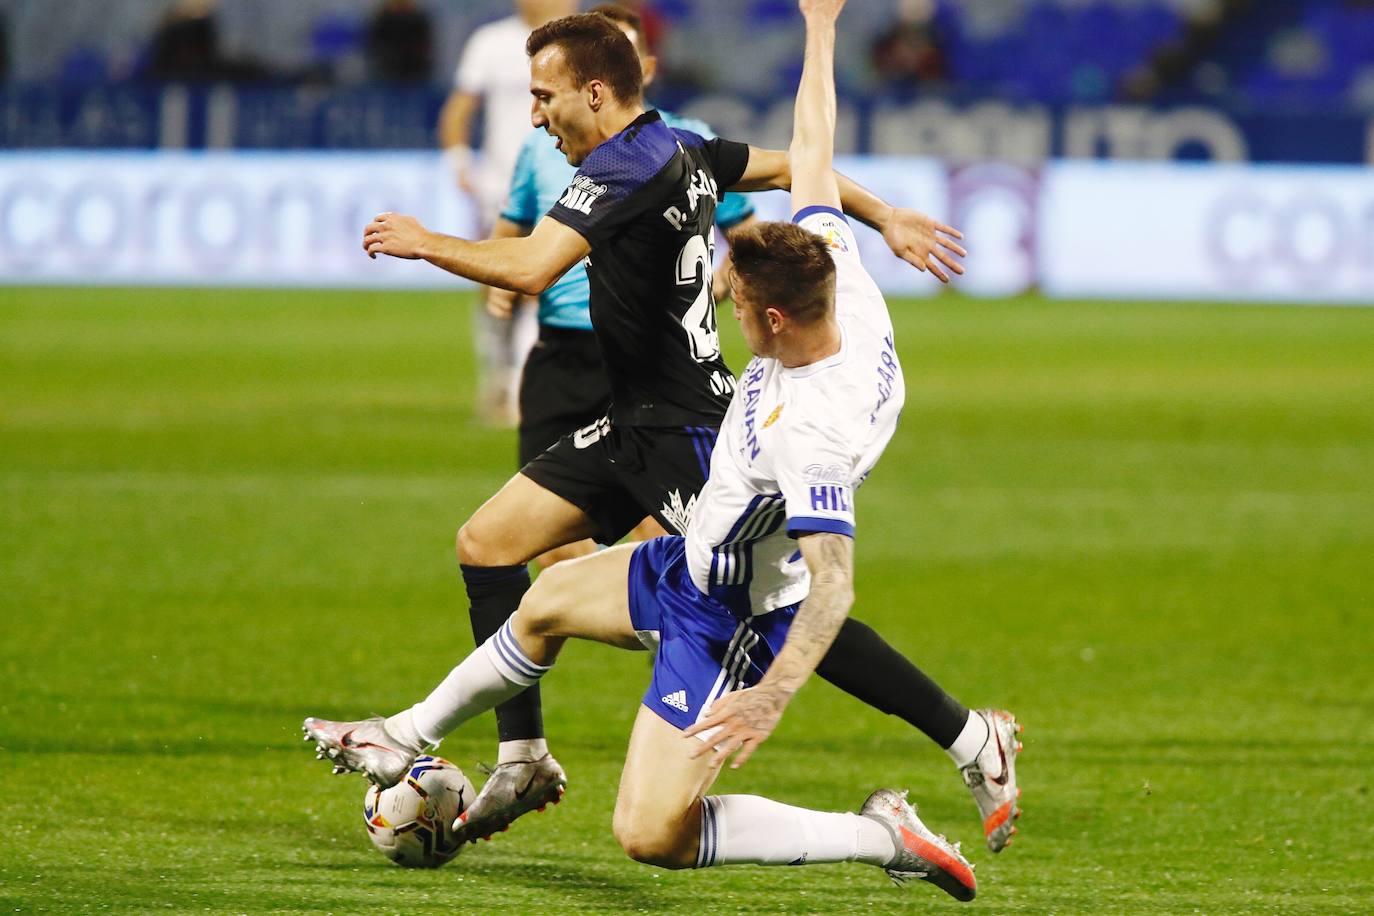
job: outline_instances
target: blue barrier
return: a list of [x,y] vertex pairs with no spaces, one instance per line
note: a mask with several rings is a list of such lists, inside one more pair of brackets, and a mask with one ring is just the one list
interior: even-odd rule
[[[1047,106],[965,98],[880,96],[842,99],[838,149],[857,154],[932,156],[955,160],[998,160],[1030,163],[1061,158],[1343,163],[1374,163],[1374,119],[1355,114],[1232,110],[1202,106],[1149,107],[1109,105]],[[429,149],[435,144],[435,123],[445,94],[441,88],[329,87],[152,87],[122,85],[88,88],[0,85],[0,148],[245,149]],[[756,99],[679,93],[660,100],[677,112],[702,118],[724,135],[767,146],[786,146],[792,106],[791,96]]]

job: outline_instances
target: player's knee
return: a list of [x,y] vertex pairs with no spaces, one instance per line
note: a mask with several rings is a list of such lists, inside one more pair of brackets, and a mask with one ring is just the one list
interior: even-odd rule
[[681,832],[673,830],[666,824],[656,824],[636,818],[623,817],[618,810],[614,823],[614,834],[621,847],[631,859],[641,863],[667,869],[682,869],[692,867],[695,863],[694,850],[688,849]]
[[568,592],[566,568],[555,566],[542,572],[522,599],[517,615],[520,626],[530,633],[541,636],[557,633],[565,618],[566,603],[564,599]]
[[457,532],[456,541],[456,551],[459,562],[464,565],[473,566],[491,566],[506,565],[495,549],[485,527],[478,519],[474,518],[464,523]]

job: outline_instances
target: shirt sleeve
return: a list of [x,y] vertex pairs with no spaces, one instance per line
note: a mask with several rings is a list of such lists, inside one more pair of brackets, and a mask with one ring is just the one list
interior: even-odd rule
[[853,459],[841,444],[846,438],[838,431],[806,422],[789,431],[775,471],[786,509],[788,535],[795,538],[809,533],[826,532],[854,537],[853,483]]
[[704,148],[719,190],[723,192],[738,183],[747,168],[749,157],[749,148],[748,144],[713,137],[705,141]]
[[546,139],[542,133],[535,131],[529,134],[522,146],[513,171],[507,197],[501,212],[502,218],[523,225],[533,225],[539,218],[537,195],[536,144]]

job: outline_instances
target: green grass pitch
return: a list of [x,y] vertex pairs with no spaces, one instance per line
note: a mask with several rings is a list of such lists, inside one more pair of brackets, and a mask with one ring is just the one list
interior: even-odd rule
[[[877,870],[857,865],[671,873],[631,863],[608,829],[625,739],[647,676],[645,656],[574,644],[545,684],[548,728],[572,781],[566,801],[431,874],[398,870],[371,849],[360,821],[361,779],[331,778],[299,739],[301,717],[388,713],[424,694],[472,645],[451,541],[457,525],[513,471],[514,436],[472,423],[467,295],[0,289],[0,776],[0,909],[7,911],[563,911],[814,912],[962,907],[927,885],[894,889]],[[982,912],[1369,912],[1374,892],[1374,310],[1125,303],[975,302],[952,298],[893,304],[909,390],[902,428],[859,499],[857,610],[969,705],[1006,704],[1026,723],[1021,836],[1002,856],[985,852],[974,807],[945,756],[920,735],[815,681],[804,690],[760,754],[717,786],[826,809],[853,809],[876,785],[908,786],[928,823],[962,841],[978,867]],[[451,736],[440,752],[469,769],[495,751],[489,715]]]

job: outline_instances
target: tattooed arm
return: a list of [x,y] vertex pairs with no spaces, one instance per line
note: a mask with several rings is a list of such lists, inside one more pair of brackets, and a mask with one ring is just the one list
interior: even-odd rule
[[853,605],[853,539],[829,532],[804,535],[798,540],[811,576],[811,590],[798,610],[781,650],[757,686],[724,695],[711,706],[709,715],[683,733],[690,737],[713,728],[721,730],[691,752],[695,758],[715,748],[714,765],[720,765],[733,752],[738,751],[731,768],[739,768],[772,732],[788,702],[823,659]]

